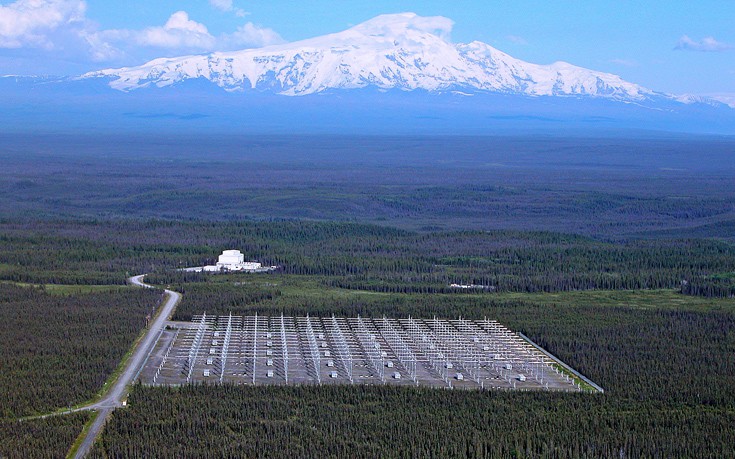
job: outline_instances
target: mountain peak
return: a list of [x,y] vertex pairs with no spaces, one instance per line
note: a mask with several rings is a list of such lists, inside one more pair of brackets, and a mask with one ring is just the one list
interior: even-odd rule
[[411,12],[391,14],[380,15],[348,29],[365,35],[389,38],[397,37],[405,35],[411,31],[431,34],[448,41],[454,23],[451,19],[441,16],[423,17]]
[[437,91],[484,92],[533,96],[559,96],[598,97],[627,101],[639,101],[651,96],[653,92],[611,74],[589,70],[563,62],[541,65],[524,62],[479,41],[455,45],[449,41],[453,20],[441,16],[425,17],[412,13],[381,15],[341,32],[291,43],[256,49],[154,60],[137,67],[104,70],[86,74],[81,78],[108,77],[112,88],[124,91],[153,86],[168,86],[192,79],[206,79],[229,91],[259,90],[286,95],[314,94],[328,90],[366,88]]

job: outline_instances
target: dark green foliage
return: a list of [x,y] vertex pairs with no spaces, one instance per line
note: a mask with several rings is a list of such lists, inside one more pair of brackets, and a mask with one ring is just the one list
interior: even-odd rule
[[731,272],[727,275],[700,276],[688,281],[683,281],[681,287],[681,293],[688,295],[711,297],[726,297],[731,298],[735,297],[735,275]]
[[[202,456],[206,447],[214,457],[258,454],[262,445],[267,456],[473,456],[620,457],[620,448],[626,457],[732,456],[735,389],[735,338],[732,310],[610,306],[505,300],[502,292],[567,292],[576,290],[677,288],[694,295],[727,296],[701,285],[729,285],[735,253],[732,242],[690,239],[609,241],[556,233],[515,231],[423,233],[347,223],[263,222],[67,221],[0,221],[0,279],[33,283],[82,284],[122,284],[127,275],[148,272],[150,282],[173,286],[186,294],[175,318],[186,319],[205,310],[210,314],[285,314],[395,316],[490,317],[526,334],[607,389],[605,396],[456,392],[371,388],[183,388],[182,392],[146,389],[135,390],[132,409],[118,411],[95,457],[186,456]],[[66,297],[51,296],[38,289],[0,285],[5,303],[36,317],[50,317],[67,333],[60,338],[48,323],[20,317],[4,321],[14,338],[22,328],[36,341],[89,358],[58,357],[55,367],[30,366],[42,375],[22,373],[19,362],[2,360],[2,368],[13,368],[1,401],[6,416],[55,408],[93,394],[140,329],[145,311],[160,293],[132,289]],[[221,249],[240,248],[249,258],[282,268],[271,275],[209,275],[175,272],[173,268],[213,263]],[[79,313],[102,304],[127,305],[107,318],[103,329],[127,333],[128,339],[102,341],[90,314],[48,313],[67,304]],[[451,282],[481,284],[491,287],[471,295],[448,288]],[[81,361],[89,362],[96,377],[82,383],[75,379]],[[33,350],[11,353],[31,360],[51,352]],[[49,374],[56,378],[54,390],[42,389]],[[9,347],[26,341],[3,339]],[[57,367],[68,375],[59,383]],[[15,358],[4,350],[2,359]],[[73,348],[79,341],[90,347]]]
[[538,393],[474,392],[371,386],[334,386],[286,388],[274,387],[260,388],[198,386],[175,389],[136,388],[131,399],[132,409],[116,412],[104,433],[102,446],[108,458],[173,457],[512,457],[731,457],[735,414],[719,409],[695,409],[686,407],[672,411],[650,408],[631,410],[624,404],[606,397]]
[[0,282],[0,341],[2,348],[0,361],[0,419],[46,412],[85,401],[99,391],[145,325],[145,316],[153,312],[161,297],[160,291],[131,288],[123,290],[77,295],[55,296],[33,287],[20,287]]
[[92,134],[68,136],[0,135],[0,215],[17,217],[146,218],[222,221],[287,219],[353,221],[424,230],[490,229],[549,230],[615,237],[631,234],[733,238],[735,193],[733,139],[720,137],[632,138],[611,137],[595,138],[540,135],[463,137],[459,136],[273,136],[231,135],[201,136],[129,135],[113,136]]
[[[175,320],[191,320],[192,316],[204,312],[208,314],[224,315],[231,313],[238,315],[273,315],[302,316],[306,315],[352,317],[359,315],[370,317],[388,316],[398,318],[405,318],[409,316],[455,318],[459,316],[470,318],[482,318],[495,308],[508,307],[526,304],[521,302],[497,300],[488,294],[483,296],[454,294],[450,295],[428,294],[378,294],[355,292],[344,295],[339,290],[320,285],[321,277],[285,275],[266,278],[278,285],[241,285],[223,282],[217,277],[210,278],[210,282],[175,284],[174,289],[186,292],[174,315]],[[302,291],[298,289],[305,284],[311,284],[317,288]],[[289,294],[283,294],[281,290],[288,290]]]
[[40,419],[20,421],[0,421],[0,457],[11,459],[37,459],[47,458],[52,459],[65,457],[70,447],[81,431],[83,426],[90,418],[90,412],[79,412],[71,414]]
[[130,400],[130,409],[116,412],[104,434],[102,448],[109,457],[183,456],[236,457],[577,457],[733,457],[735,440],[735,349],[735,316],[730,312],[703,312],[622,308],[543,306],[522,303],[486,305],[487,314],[527,333],[607,389],[604,395],[577,394],[461,391],[415,388],[348,386],[271,387],[189,386],[178,388],[136,388]]
[[184,295],[174,314],[174,320],[190,320],[192,316],[203,312],[214,315],[225,315],[229,313],[240,314],[250,310],[260,308],[263,303],[270,304],[281,295],[280,291],[272,287],[263,287],[223,283],[211,284],[200,283],[196,284],[184,284],[175,288]]
[[728,296],[733,280],[716,281],[726,289],[699,288],[701,280],[718,273],[732,271],[735,247],[732,243],[714,240],[655,240],[619,242],[604,242],[583,237],[552,233],[503,231],[486,232],[416,233],[374,226],[338,223],[282,222],[262,223],[194,223],[150,221],[82,222],[65,221],[0,224],[0,279],[33,283],[83,284],[121,284],[128,274],[157,273],[153,280],[165,284],[203,280],[203,274],[169,272],[174,268],[214,263],[221,250],[234,247],[266,265],[280,265],[278,273],[324,276],[325,285],[350,289],[405,293],[450,293],[450,283],[485,285],[489,291],[547,292],[596,289],[639,289],[680,288],[682,281],[690,282],[692,294]]

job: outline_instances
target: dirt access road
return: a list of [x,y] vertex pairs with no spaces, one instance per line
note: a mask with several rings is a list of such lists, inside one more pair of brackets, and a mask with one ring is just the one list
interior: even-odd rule
[[[137,344],[122,373],[105,395],[98,402],[78,409],[77,411],[86,410],[98,410],[98,415],[88,431],[74,457],[79,458],[85,457],[101,432],[108,417],[115,408],[122,406],[122,402],[127,394],[127,388],[134,380],[152,349],[165,325],[181,298],[181,293],[169,290],[164,290],[167,296],[165,301],[144,336]],[[133,285],[144,288],[154,288],[142,281],[145,274],[129,278],[128,281]]]

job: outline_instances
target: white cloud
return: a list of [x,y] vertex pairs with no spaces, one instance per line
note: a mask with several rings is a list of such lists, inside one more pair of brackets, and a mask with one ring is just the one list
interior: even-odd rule
[[226,12],[232,12],[238,17],[244,17],[249,14],[245,11],[240,8],[235,7],[232,0],[209,0],[210,5],[215,8],[221,11]]
[[520,36],[514,35],[507,35],[506,38],[511,42],[515,44],[523,45],[527,45],[528,44],[527,40]]
[[222,11],[229,11],[233,8],[233,4],[232,0],[209,0],[209,2],[213,7]]
[[184,11],[179,11],[172,14],[163,28],[166,30],[177,30],[205,35],[209,35],[209,33],[206,26],[200,23],[190,20],[188,14]]
[[187,50],[211,50],[217,42],[216,38],[210,34],[206,26],[190,19],[188,15],[184,10],[173,13],[164,26],[146,28],[141,31],[130,32],[136,43],[143,46]]
[[236,49],[242,47],[261,47],[285,42],[280,35],[272,29],[260,27],[250,22],[248,22],[237,29],[237,31],[231,34],[227,34],[223,35],[221,41],[225,48],[230,49]]
[[424,17],[417,16],[413,19],[412,24],[416,29],[436,34],[443,37],[448,38],[454,26],[454,21],[448,18],[442,16]]
[[115,34],[117,31],[108,31],[105,33],[83,31],[79,34],[88,47],[90,56],[94,62],[106,62],[124,57],[124,52],[112,45],[107,41],[111,35]]
[[63,27],[80,26],[85,20],[86,4],[84,0],[18,0],[5,6],[0,4],[0,48],[39,47],[49,49],[54,48],[54,43],[48,38],[49,34]]
[[407,29],[416,30],[436,35],[446,40],[449,40],[454,23],[451,19],[441,16],[425,17],[419,16],[414,13],[403,13],[399,14],[387,14],[378,16],[357,26],[356,30],[360,30],[368,34],[379,34],[387,36],[396,36],[401,34]]
[[184,10],[173,13],[163,26],[150,27],[140,30],[106,30],[86,34],[84,38],[91,48],[92,57],[97,61],[111,61],[125,56],[142,55],[143,60],[150,57],[150,53],[165,50],[167,55],[179,53],[198,52],[223,51],[254,47],[261,47],[285,41],[273,29],[261,27],[249,22],[239,27],[235,32],[213,36],[204,24],[192,20]]
[[[186,11],[175,11],[163,25],[155,25],[141,29],[100,29],[98,25],[86,17],[86,0],[17,0],[0,6],[0,48],[27,49],[41,60],[46,60],[50,57],[57,58],[83,66],[82,61],[124,65],[138,64],[154,58],[204,52],[225,51],[271,45],[285,41],[274,30],[248,22],[240,26],[233,32],[213,35],[204,24],[192,19]],[[230,0],[210,0],[235,14],[240,14]],[[10,65],[5,71],[13,71]]]
[[684,34],[678,41],[674,49],[677,50],[681,50],[705,52],[718,52],[730,50],[733,46],[719,41],[712,37],[706,37],[700,40],[694,40]]
[[612,59],[608,61],[610,62],[610,63],[627,67],[637,67],[639,66],[638,62],[634,60],[622,59]]

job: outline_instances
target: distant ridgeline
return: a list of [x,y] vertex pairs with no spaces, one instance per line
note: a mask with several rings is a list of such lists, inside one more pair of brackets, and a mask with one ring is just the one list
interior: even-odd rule
[[0,78],[0,121],[3,132],[27,132],[32,125],[35,131],[87,134],[153,133],[202,134],[349,134],[390,135],[425,134],[474,135],[526,133],[530,130],[556,134],[561,130],[573,134],[631,130],[635,132],[642,130],[694,133],[735,134],[735,110],[723,104],[684,103],[661,99],[654,108],[602,98],[517,95],[499,92],[481,92],[471,95],[455,92],[435,93],[421,89],[412,90],[363,88],[292,97],[255,90],[228,92],[201,78],[186,80],[167,88],[148,88],[126,93],[111,89],[105,79],[83,80],[64,80],[48,85],[46,81]]

